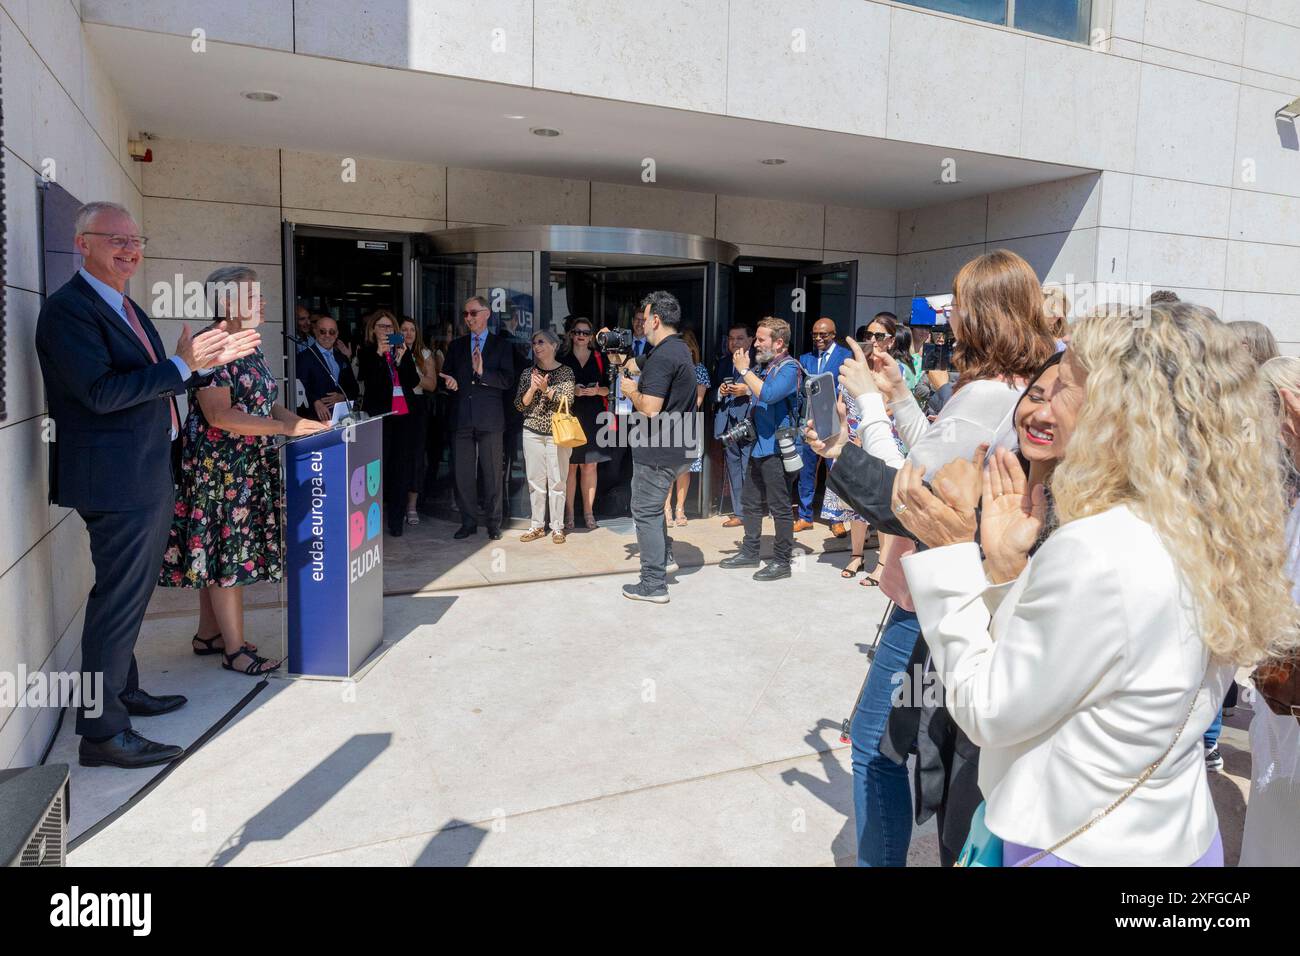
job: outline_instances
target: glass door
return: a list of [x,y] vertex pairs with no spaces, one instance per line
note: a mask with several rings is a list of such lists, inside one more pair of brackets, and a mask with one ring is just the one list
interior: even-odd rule
[[857,261],[852,261],[803,267],[797,270],[797,286],[803,293],[803,310],[796,309],[791,352],[797,356],[811,349],[811,325],[820,318],[825,317],[834,321],[838,338],[844,339],[853,337],[856,326]]

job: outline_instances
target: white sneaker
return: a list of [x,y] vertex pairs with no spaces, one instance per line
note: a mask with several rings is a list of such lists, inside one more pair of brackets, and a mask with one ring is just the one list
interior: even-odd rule
[[408,525],[415,526],[420,524],[420,518],[417,511],[412,510],[407,512],[405,521]]
[[665,565],[665,574],[673,574],[679,571],[679,565],[674,559]]

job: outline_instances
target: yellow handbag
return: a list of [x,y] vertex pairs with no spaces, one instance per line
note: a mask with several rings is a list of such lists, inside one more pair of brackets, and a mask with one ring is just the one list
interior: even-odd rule
[[552,416],[552,433],[555,442],[558,446],[572,448],[586,444],[587,438],[577,417],[570,413],[568,396],[562,396],[559,401],[559,406]]

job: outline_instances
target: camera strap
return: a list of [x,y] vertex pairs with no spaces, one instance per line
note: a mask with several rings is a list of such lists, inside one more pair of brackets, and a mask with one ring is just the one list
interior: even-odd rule
[[[803,443],[802,432],[799,426],[803,413],[803,386],[805,371],[798,361],[787,353],[786,357],[780,362],[765,369],[764,380],[790,361],[795,362],[797,379],[795,391],[783,401],[788,404],[792,403],[790,410],[794,417],[794,423],[790,426],[796,430],[796,444]],[[746,420],[752,420],[756,411],[758,396],[752,396],[746,416]]]

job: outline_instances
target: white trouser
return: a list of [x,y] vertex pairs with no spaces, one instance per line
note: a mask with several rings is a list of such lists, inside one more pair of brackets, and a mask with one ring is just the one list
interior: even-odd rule
[[567,474],[571,448],[557,446],[551,434],[542,435],[525,428],[523,432],[523,446],[525,465],[530,494],[531,514],[531,529],[546,528],[548,493],[550,509],[550,529],[553,533],[562,532],[565,507]]

